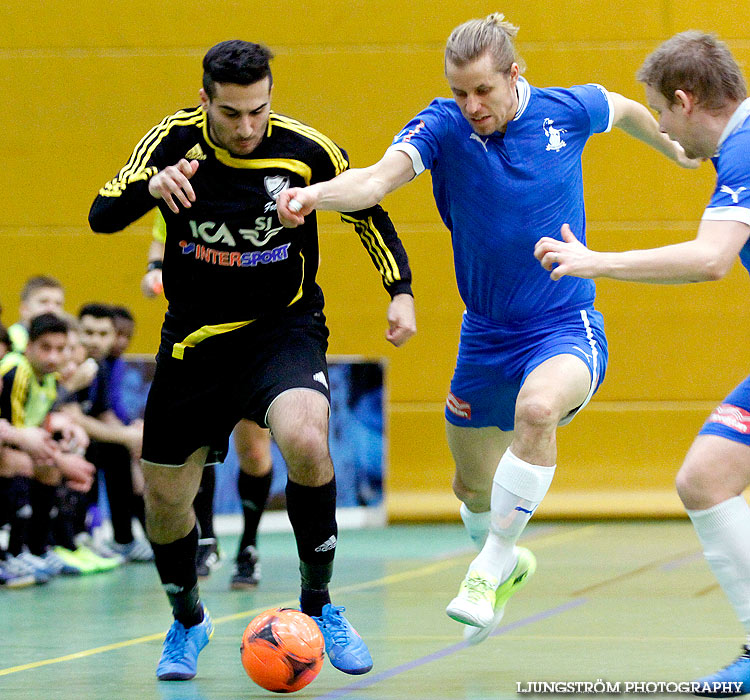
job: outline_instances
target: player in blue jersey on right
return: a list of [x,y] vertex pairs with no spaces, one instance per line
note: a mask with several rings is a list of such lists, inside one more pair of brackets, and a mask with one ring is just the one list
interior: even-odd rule
[[[717,171],[717,181],[694,240],[654,249],[602,254],[588,249],[573,236],[568,227],[563,227],[563,240],[544,237],[538,242],[535,254],[555,280],[571,275],[583,278],[603,277],[654,283],[682,283],[717,280],[727,275],[738,255],[743,265],[750,271],[750,104],[743,75],[727,47],[711,35],[691,30],[671,37],[647,58],[637,76],[644,84],[649,103],[658,114],[661,130],[682,144],[686,153],[693,158],[711,159]],[[700,679],[699,695],[728,696],[750,693],[750,508],[741,494],[750,486],[750,377],[746,378],[709,417],[690,449],[677,476],[677,489],[701,543],[705,557],[743,625],[747,638],[741,655],[728,666],[714,674]],[[716,693],[714,683],[728,684]],[[732,692],[728,688],[730,683],[737,684]]]
[[561,283],[552,282],[533,258],[534,245],[540,233],[557,234],[561,221],[570,221],[581,240],[585,240],[581,153],[589,136],[617,126],[685,166],[698,166],[686,158],[682,148],[659,131],[658,125],[645,107],[595,84],[539,90],[523,79],[512,40],[518,30],[496,13],[482,20],[470,20],[452,31],[445,51],[445,72],[454,99],[436,99],[399,133],[381,161],[367,168],[350,170],[330,181],[283,192],[276,202],[284,224],[300,226],[314,209],[351,211],[370,206],[426,169],[431,169],[435,203],[452,236],[457,282],[466,310],[463,318],[457,364],[446,403],[447,437],[456,465],[454,491],[462,502],[461,515],[471,537],[481,550],[447,610],[449,616],[467,625],[466,635],[473,644],[483,640],[499,625],[507,599],[525,583],[536,567],[533,554],[515,543],[549,488],[556,466],[556,426],[567,423],[590,399],[603,379],[608,356],[601,315],[593,309],[594,285],[592,281],[568,279]]

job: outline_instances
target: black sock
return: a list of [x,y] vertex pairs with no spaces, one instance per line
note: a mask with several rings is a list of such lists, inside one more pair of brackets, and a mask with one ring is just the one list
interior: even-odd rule
[[11,490],[13,506],[12,508],[11,525],[8,547],[8,552],[14,556],[19,555],[28,541],[32,510],[30,495],[30,486],[31,480],[27,477],[14,477],[12,481]]
[[323,606],[331,602],[329,592],[327,588],[322,590],[312,589],[302,587],[300,598],[300,605],[302,612],[310,616],[314,616],[319,617],[322,613]]
[[31,519],[27,544],[30,552],[35,555],[40,556],[44,554],[48,547],[51,531],[51,514],[55,505],[56,487],[43,484],[37,481],[32,481],[30,488],[30,495],[32,507]]
[[201,482],[193,504],[199,531],[200,539],[215,538],[213,526],[213,503],[215,487],[215,470],[213,465],[207,465],[203,470]]
[[238,556],[247,546],[255,546],[257,542],[257,532],[260,520],[268,498],[273,476],[272,471],[261,477],[252,476],[240,470],[238,477],[238,490],[243,509],[244,527],[238,550]]
[[199,597],[195,562],[198,542],[198,530],[195,526],[188,535],[174,542],[166,544],[157,544],[152,542],[155,563],[164,589],[171,604],[174,617],[186,627],[191,627],[201,622],[203,618],[203,609]]
[[77,494],[66,486],[59,486],[56,492],[57,515],[53,519],[52,525],[53,537],[56,544],[65,548],[72,550],[76,550],[76,545],[74,540],[76,532],[75,526],[76,514],[76,508],[78,501]]
[[10,523],[12,514],[11,499],[11,492],[12,478],[0,477],[0,526]]
[[300,562],[301,586],[302,590],[301,599],[302,609],[306,614],[319,616],[323,605],[330,601],[327,594],[328,584],[332,577],[334,557],[338,531],[335,515],[336,499],[335,477],[327,484],[317,487],[303,486],[288,480],[286,490],[288,515],[294,531]]
[[133,487],[130,451],[122,445],[111,443],[94,442],[90,445],[87,455],[90,461],[95,464],[98,474],[103,475],[110,512],[110,519],[113,531],[113,538],[116,543],[126,545],[133,542],[132,516],[133,518],[132,505]]
[[93,494],[98,494],[98,482],[96,476],[90,493],[86,493],[70,490],[68,497],[71,505],[71,521],[74,537],[82,533],[87,533],[87,518],[88,510],[94,499]]
[[146,528],[145,523],[145,504],[143,495],[137,494],[133,494],[132,503],[132,511],[134,516],[140,523],[144,532]]

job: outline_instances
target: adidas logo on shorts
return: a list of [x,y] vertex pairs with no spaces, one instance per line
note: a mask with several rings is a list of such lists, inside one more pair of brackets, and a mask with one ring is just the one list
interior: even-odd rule
[[328,389],[328,384],[324,372],[320,371],[313,375],[312,380],[316,381],[324,386]]

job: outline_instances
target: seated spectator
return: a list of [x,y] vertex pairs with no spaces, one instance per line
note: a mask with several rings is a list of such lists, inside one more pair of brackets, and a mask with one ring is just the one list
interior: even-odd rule
[[12,342],[12,349],[18,352],[24,352],[28,340],[28,332],[31,319],[45,313],[53,313],[59,315],[63,313],[64,299],[64,290],[60,282],[54,278],[40,275],[29,278],[22,289],[19,308],[20,320],[7,329]]
[[94,467],[79,454],[89,440],[84,431],[66,416],[51,411],[57,395],[56,372],[62,361],[67,335],[67,325],[59,316],[48,313],[31,319],[25,353],[10,352],[0,360],[0,375],[2,382],[0,393],[0,417],[3,421],[0,431],[0,472],[5,477],[0,485],[6,510],[4,519],[11,519],[11,530],[8,551],[2,554],[2,577],[7,586],[30,574],[36,583],[43,583],[67,568],[50,548],[51,516],[57,486],[64,481],[73,489],[86,493],[92,487]]
[[112,399],[112,364],[108,359],[114,345],[116,335],[112,309],[106,304],[86,304],[79,312],[81,341],[89,358],[97,362],[98,371],[91,385],[74,394],[75,403],[68,401],[64,409],[85,429],[91,440],[87,456],[104,475],[111,516],[114,540],[106,545],[94,543],[87,537],[85,523],[86,512],[96,499],[77,504],[68,518],[68,526],[73,529],[75,542],[93,548],[109,559],[112,552],[129,561],[149,561],[152,556],[150,545],[144,540],[133,536],[132,521],[134,515],[131,461],[139,458],[142,439],[142,422],[138,420],[126,426],[115,412]]

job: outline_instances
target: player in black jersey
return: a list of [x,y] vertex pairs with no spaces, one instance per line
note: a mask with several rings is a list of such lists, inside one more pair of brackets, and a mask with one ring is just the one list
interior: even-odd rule
[[[107,233],[121,230],[158,204],[167,226],[163,271],[164,292],[169,304],[163,325],[156,372],[146,408],[143,448],[147,529],[161,580],[176,619],[167,636],[156,675],[162,680],[187,679],[196,675],[197,657],[213,631],[211,620],[199,599],[195,563],[197,535],[192,507],[204,464],[220,461],[226,453],[228,436],[238,420],[245,417],[270,428],[288,466],[287,505],[300,560],[302,610],[316,619],[324,635],[328,657],[336,668],[353,675],[368,672],[373,664],[368,648],[342,615],[343,608],[331,605],[328,592],[337,537],[334,472],[328,448],[329,389],[325,354],[328,334],[323,313],[323,295],[315,280],[318,263],[317,221],[312,215],[298,229],[283,228],[276,213],[276,196],[286,188],[328,180],[349,167],[346,154],[327,137],[307,125],[271,111],[271,52],[261,45],[235,40],[214,45],[205,56],[201,106],[171,114],[144,136],[120,172],[100,190],[88,216],[93,231]],[[390,294],[386,338],[397,347],[407,341],[416,330],[407,256],[387,214],[378,206],[341,216],[353,224]]]

